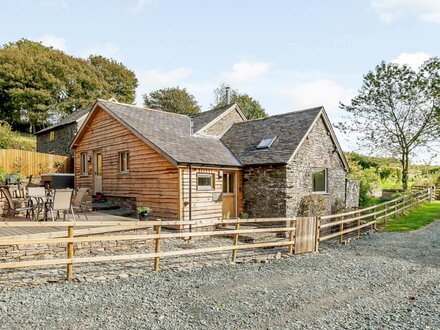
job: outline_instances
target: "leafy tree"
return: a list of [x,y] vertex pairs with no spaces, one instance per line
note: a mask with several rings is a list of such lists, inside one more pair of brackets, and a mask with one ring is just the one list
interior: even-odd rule
[[396,64],[383,62],[364,76],[363,84],[356,97],[352,99],[350,104],[341,104],[341,108],[347,111],[351,115],[349,120],[344,123],[340,123],[338,127],[344,131],[358,133],[361,137],[359,144],[364,147],[369,148],[372,152],[397,157],[400,161],[402,168],[402,186],[405,191],[408,187],[408,175],[410,158],[416,150],[428,146],[434,141],[440,138],[440,126],[436,120],[438,116],[440,100],[439,88],[440,84],[440,61],[436,57],[425,62],[416,72],[406,65],[400,66]]
[[193,115],[199,113],[201,110],[194,96],[188,92],[185,88],[174,87],[170,88],[165,88],[154,91],[149,94],[143,94],[144,101],[144,105],[149,108],[187,115]]
[[115,96],[119,102],[128,103],[133,103],[135,100],[135,91],[138,85],[138,81],[134,72],[125,67],[123,64],[112,59],[108,59],[99,55],[92,55],[87,59],[98,72],[100,77],[110,85],[109,93]]
[[[87,60],[70,56],[60,51],[26,39],[7,44],[0,48],[0,120],[6,120],[16,129],[22,129],[25,124],[33,131],[50,124],[54,119],[89,105],[97,98],[108,98],[113,96],[122,100],[129,100],[127,89],[133,93],[136,86],[132,79],[124,78],[133,73],[114,61],[93,57]],[[121,81],[125,84],[129,81],[127,87],[118,89]]]
[[[257,100],[246,94],[241,94],[235,89],[230,89],[230,93],[231,103],[237,103],[243,112],[247,119],[255,119],[267,117],[267,114],[265,110]],[[214,90],[215,103],[212,107],[219,107],[227,105],[226,88],[227,87],[223,82],[219,87]]]

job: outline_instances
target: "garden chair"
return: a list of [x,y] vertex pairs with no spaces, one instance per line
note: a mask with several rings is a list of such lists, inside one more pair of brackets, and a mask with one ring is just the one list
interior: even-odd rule
[[48,200],[45,188],[43,187],[28,187],[27,190],[27,196],[29,201],[32,205],[34,207],[34,211],[36,215],[36,218],[38,221],[39,215],[42,211],[45,211],[45,203],[49,201]]
[[12,219],[17,213],[26,211],[26,217],[27,219],[31,213],[32,219],[34,219],[34,209],[32,205],[28,203],[25,207],[16,207],[12,196],[8,188],[0,188],[1,193],[6,199],[8,206],[7,213],[3,212],[4,221],[9,220],[7,219]]
[[55,221],[54,212],[56,212],[58,217],[60,211],[63,211],[63,219],[65,221],[66,213],[71,212],[74,221],[75,219],[75,215],[73,210],[72,201],[73,189],[55,189],[54,194],[51,201],[48,206],[48,210],[51,214],[52,221]]
[[[86,214],[87,208],[86,202],[82,200],[88,195],[89,189],[90,188],[79,188],[77,192],[76,191],[76,195],[72,201],[73,209],[76,211],[81,211],[84,215],[86,219],[87,221],[88,219],[88,218]],[[78,216],[79,218],[79,212],[77,212]]]

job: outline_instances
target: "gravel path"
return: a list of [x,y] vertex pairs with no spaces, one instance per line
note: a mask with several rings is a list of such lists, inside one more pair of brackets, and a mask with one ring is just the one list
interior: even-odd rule
[[188,270],[172,270],[91,283],[52,284],[8,290],[0,287],[0,329],[9,329],[203,329],[434,329],[440,329],[440,220],[423,229],[409,233],[376,233],[355,241],[348,245],[339,245],[333,242],[320,245],[320,253],[305,255],[262,263],[247,263],[234,265],[214,264],[209,267],[198,267]]

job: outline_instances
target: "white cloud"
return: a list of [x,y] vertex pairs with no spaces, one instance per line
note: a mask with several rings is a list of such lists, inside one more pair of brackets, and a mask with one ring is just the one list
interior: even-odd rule
[[82,55],[83,57],[87,57],[90,55],[101,55],[105,57],[112,58],[113,58],[118,54],[120,50],[119,46],[115,44],[110,42],[106,42],[106,43],[96,45],[88,48],[84,51]]
[[142,94],[158,89],[166,87],[174,87],[185,82],[187,78],[191,77],[192,69],[181,67],[176,69],[168,71],[163,71],[158,69],[141,71],[135,73],[139,81],[139,85],[137,91],[137,104],[142,104]]
[[242,61],[237,63],[233,64],[231,71],[223,72],[220,76],[221,79],[227,83],[234,84],[244,83],[252,81],[264,77],[268,73],[270,68],[273,64],[266,62],[258,62],[246,61]]
[[391,62],[396,63],[400,65],[406,64],[410,66],[414,70],[420,67],[420,65],[431,57],[430,54],[424,53],[425,52],[407,53],[403,52],[396,58],[391,60]]
[[42,42],[43,45],[55,48],[64,51],[66,51],[67,47],[66,39],[49,34],[44,34],[44,35],[37,39]]
[[307,108],[319,106],[324,106],[333,122],[342,118],[343,111],[339,109],[339,102],[348,102],[354,95],[354,91],[351,89],[347,89],[332,80],[319,79],[310,82],[306,82],[293,85],[287,86],[281,88],[281,93],[287,100],[290,106],[295,109]]
[[136,4],[129,9],[129,11],[136,13],[143,11],[146,6],[149,5],[153,4],[156,1],[152,0],[137,0]]
[[386,23],[390,23],[402,17],[409,16],[415,16],[425,22],[436,23],[440,23],[440,0],[371,0],[371,6],[380,19]]

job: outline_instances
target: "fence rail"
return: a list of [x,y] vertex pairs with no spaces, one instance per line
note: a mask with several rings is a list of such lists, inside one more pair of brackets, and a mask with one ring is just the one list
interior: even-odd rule
[[36,176],[43,173],[58,172],[71,172],[71,164],[70,157],[44,153],[40,153],[33,151],[14,149],[0,149],[0,166],[8,173],[20,173],[25,176],[35,175]]
[[[131,260],[140,259],[153,259],[153,269],[157,272],[160,268],[160,259],[166,257],[205,253],[231,252],[232,263],[236,261],[238,251],[242,250],[273,247],[286,248],[286,253],[290,255],[298,253],[317,251],[320,242],[338,237],[341,243],[346,235],[354,233],[359,237],[363,228],[370,228],[374,229],[379,221],[386,223],[387,218],[422,203],[433,199],[433,189],[423,190],[383,203],[362,209],[328,216],[301,218],[241,219],[222,220],[221,224],[234,225],[233,229],[221,227],[213,230],[189,232],[188,228],[193,225],[201,225],[210,226],[220,224],[216,222],[199,220],[195,221],[163,221],[159,220],[138,222],[114,221],[36,222],[0,222],[0,228],[21,227],[66,227],[66,237],[56,238],[20,238],[14,239],[0,238],[0,246],[10,245],[43,244],[66,244],[66,258],[12,262],[0,263],[0,269],[30,267],[37,267],[55,265],[67,265],[67,279],[72,281],[74,264]],[[121,241],[126,240],[154,240],[154,252],[125,255],[115,255],[84,257],[75,257],[74,245],[78,243],[90,242]],[[166,251],[162,251],[161,241],[165,239],[199,237],[213,237],[216,236],[232,236],[232,244],[211,247]],[[154,228],[154,233],[126,235],[92,236],[75,236],[75,227],[99,227],[103,226],[116,228],[121,227],[121,231],[137,229]],[[279,238],[275,241],[256,243],[239,243],[239,235],[283,233],[284,237]],[[163,226],[180,225],[184,228],[183,232],[162,232]],[[245,226],[269,222],[270,227],[250,228]]]

